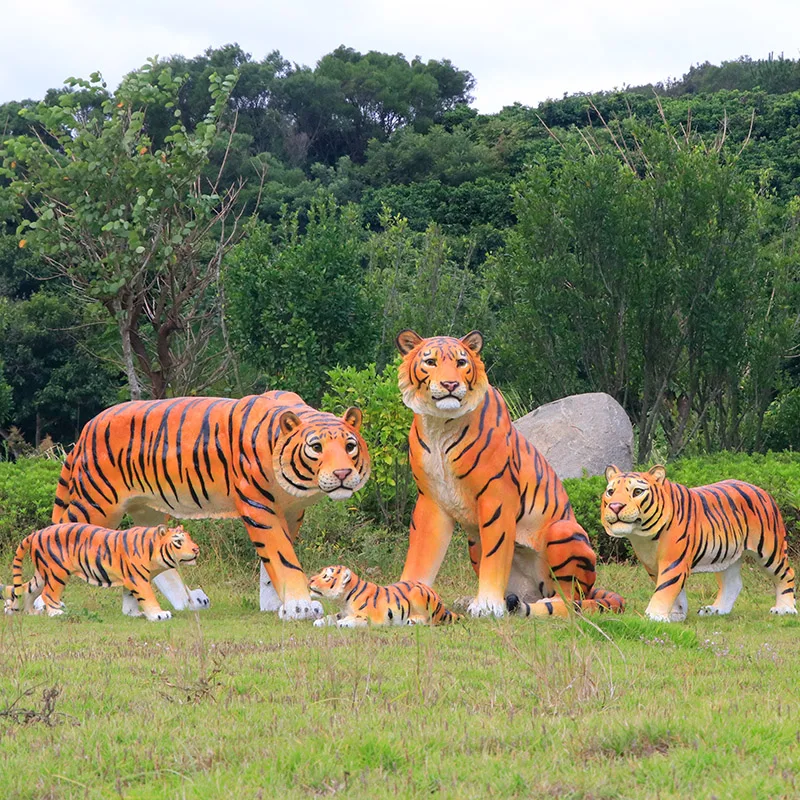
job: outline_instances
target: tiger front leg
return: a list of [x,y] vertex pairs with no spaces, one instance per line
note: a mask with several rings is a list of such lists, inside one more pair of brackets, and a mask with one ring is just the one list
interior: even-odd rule
[[486,493],[478,502],[478,510],[479,531],[481,547],[478,594],[469,605],[467,611],[472,617],[489,616],[502,617],[506,612],[505,594],[508,584],[514,552],[516,532],[516,518],[517,502],[512,503],[511,498],[516,496],[513,486],[499,488],[490,494]]
[[676,568],[670,564],[670,568],[665,569],[659,568],[658,575],[656,581],[657,587],[645,611],[645,616],[650,620],[662,622],[684,621],[686,614],[686,599],[684,589],[685,580],[688,576],[688,569],[681,569],[681,564]]
[[128,592],[137,602],[141,613],[145,616],[148,621],[163,621],[171,619],[172,615],[170,611],[163,610],[160,606],[153,589],[150,583],[143,582],[135,583],[131,582],[124,584],[124,590]]
[[419,494],[412,516],[409,537],[409,547],[400,581],[419,581],[431,587],[434,583],[452,537],[454,522],[427,494]]
[[317,601],[312,600],[308,588],[308,582],[293,548],[293,537],[290,532],[290,527],[285,518],[262,499],[240,500],[239,512],[269,580],[280,601],[278,612],[280,620],[290,620],[319,619],[323,614],[322,605]]

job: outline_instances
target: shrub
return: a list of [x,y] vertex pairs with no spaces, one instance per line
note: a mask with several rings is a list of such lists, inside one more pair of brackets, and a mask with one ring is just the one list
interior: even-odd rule
[[416,489],[409,466],[407,440],[413,414],[403,403],[397,387],[397,362],[377,373],[374,363],[361,370],[350,367],[345,368],[337,367],[329,372],[330,388],[323,398],[322,407],[339,415],[349,406],[358,406],[363,412],[362,434],[368,444],[372,466],[371,477],[365,488],[359,493],[361,511],[378,518],[382,524],[392,528],[404,528],[408,526],[412,506],[416,496]]
[[56,487],[61,468],[60,461],[42,457],[20,458],[15,462],[0,462],[0,550],[5,550],[18,545],[22,538],[33,530],[45,526],[50,523]]
[[765,447],[775,450],[794,449],[800,449],[800,388],[794,388],[777,398],[770,406],[765,415],[763,425],[763,435]]

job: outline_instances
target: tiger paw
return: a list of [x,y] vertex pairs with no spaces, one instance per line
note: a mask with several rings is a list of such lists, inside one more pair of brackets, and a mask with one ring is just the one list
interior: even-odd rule
[[134,596],[126,592],[123,593],[122,610],[123,615],[134,617],[138,617],[143,615],[138,602]]
[[45,610],[44,601],[40,595],[34,600],[32,608],[34,613],[40,613]]
[[152,622],[163,621],[171,619],[172,615],[170,611],[166,610],[159,610],[161,611],[146,614],[147,619]]
[[64,608],[59,607],[57,608],[47,608],[47,616],[52,617],[63,615],[65,612]]
[[318,601],[304,600],[295,600],[284,603],[278,610],[278,615],[281,620],[304,620],[309,619],[314,620],[323,616],[323,610],[322,606]]
[[657,614],[646,610],[645,615],[649,620],[657,622],[664,622],[668,623],[673,621],[669,614]]
[[476,598],[468,605],[467,612],[473,617],[484,617],[488,616],[503,617],[506,612],[506,606],[504,600],[496,601]]
[[189,590],[189,599],[188,606],[189,610],[203,610],[210,607],[210,600],[203,590],[198,588],[194,590]]
[[770,609],[770,614],[781,615],[795,615],[798,613],[796,607],[792,606],[775,606]]

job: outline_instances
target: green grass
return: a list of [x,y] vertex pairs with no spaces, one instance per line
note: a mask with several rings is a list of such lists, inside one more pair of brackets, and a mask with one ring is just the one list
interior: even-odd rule
[[[695,576],[689,584],[690,618],[686,624],[667,626],[641,618],[651,590],[643,569],[622,564],[601,568],[599,584],[622,592],[630,602],[625,616],[566,620],[478,620],[448,628],[408,628],[361,630],[315,629],[308,623],[284,623],[258,612],[255,570],[210,556],[187,576],[191,585],[203,585],[213,600],[209,612],[181,613],[165,624],[122,617],[119,593],[70,584],[65,599],[72,611],[61,620],[19,615],[0,619],[0,798],[248,798],[342,796],[365,798],[447,797],[660,798],[794,797],[800,792],[799,620],[769,616],[772,600],[767,582],[748,564],[743,571],[745,590],[730,618],[699,618],[695,609],[713,599],[715,582],[712,576]],[[448,602],[475,589],[462,541],[454,541],[439,587]],[[41,694],[55,686],[61,693],[44,708]],[[302,555],[310,569],[324,560],[307,552]],[[29,712],[28,719],[12,719],[9,708]]]

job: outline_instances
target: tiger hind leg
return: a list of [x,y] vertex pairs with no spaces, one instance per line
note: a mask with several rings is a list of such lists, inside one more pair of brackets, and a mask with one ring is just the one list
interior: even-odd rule
[[743,585],[740,573],[741,567],[740,559],[723,571],[716,573],[719,589],[713,605],[701,607],[697,612],[701,615],[726,615],[730,613]]
[[60,615],[64,613],[64,605],[61,599],[64,589],[64,584],[56,582],[49,582],[45,581],[45,584],[41,594],[41,601],[42,607],[46,614],[51,617]]
[[776,601],[774,606],[770,609],[770,613],[780,615],[797,614],[795,594],[795,576],[794,571],[789,562],[784,542],[782,557],[778,559],[778,563],[768,566],[762,562],[762,568],[773,582],[776,592]]

